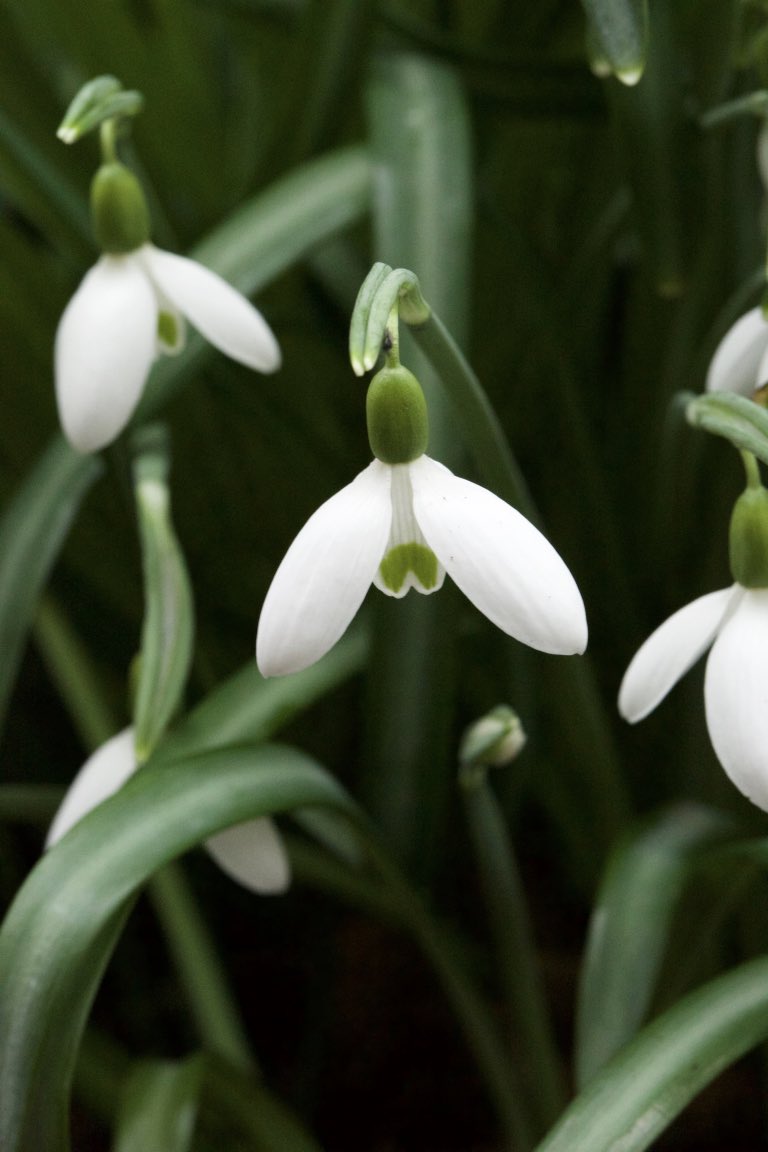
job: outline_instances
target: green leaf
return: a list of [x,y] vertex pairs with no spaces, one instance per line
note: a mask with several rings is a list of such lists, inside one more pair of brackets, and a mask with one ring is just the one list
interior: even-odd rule
[[613,854],[594,907],[582,969],[577,1010],[576,1066],[578,1083],[584,1085],[637,1031],[649,1008],[680,895],[703,849],[720,842],[732,827],[721,814],[701,807],[685,806],[666,811],[622,843]]
[[263,745],[222,750],[183,760],[155,757],[116,794],[81,821],[36,866],[19,893],[0,932],[0,1146],[4,1152],[64,1152],[67,1148],[67,1103],[77,1048],[93,996],[134,895],[156,869],[230,824],[296,807],[327,805],[357,819],[356,808],[336,782],[308,757],[288,747]]
[[648,11],[647,0],[581,0],[599,46],[604,54],[605,60],[611,70],[624,84],[632,86],[639,81],[644,70],[648,37]]
[[536,1152],[644,1152],[696,1094],[726,1067],[768,1036],[768,959],[761,958],[737,968],[694,991],[641,1031],[574,1100],[554,1129],[538,1147]]
[[85,494],[103,469],[97,458],[78,456],[63,440],[55,440],[38,461],[5,511],[0,526],[0,653],[0,728],[3,721],[27,634],[33,620],[37,599],[46,582],[73,519]]
[[143,558],[145,610],[138,683],[134,716],[136,756],[140,763],[147,759],[162,735],[178,704],[186,682],[192,657],[194,625],[194,612],[191,588],[183,556],[172,525],[167,480],[167,449],[155,437],[156,427],[145,429],[142,439],[145,449],[135,462],[135,488]]
[[154,1060],[138,1062],[126,1082],[120,1106],[114,1144],[114,1152],[187,1152],[192,1143],[202,1081],[204,1062],[202,1056],[198,1055],[180,1062]]
[[[699,396],[687,403],[685,409],[686,420],[691,425],[727,439],[737,448],[749,451],[764,463],[768,463],[768,411],[747,397],[727,392],[718,392]],[[682,399],[690,394],[681,394]]]

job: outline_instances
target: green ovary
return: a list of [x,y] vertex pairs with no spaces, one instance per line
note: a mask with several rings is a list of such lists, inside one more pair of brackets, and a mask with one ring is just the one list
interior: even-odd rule
[[382,581],[392,593],[397,594],[405,582],[409,572],[415,577],[416,586],[426,592],[432,591],[438,584],[438,561],[434,553],[424,545],[413,542],[396,546],[388,551],[381,563],[379,570]]

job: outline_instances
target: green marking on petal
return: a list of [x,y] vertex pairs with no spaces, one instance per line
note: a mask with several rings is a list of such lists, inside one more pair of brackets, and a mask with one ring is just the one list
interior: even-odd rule
[[176,315],[162,310],[158,312],[157,329],[158,339],[165,351],[172,353],[180,351],[183,341],[181,326]]
[[383,583],[395,594],[399,592],[403,585],[409,572],[412,572],[421,588],[428,593],[438,585],[438,561],[434,553],[424,545],[413,542],[396,546],[389,550],[382,561],[379,569]]

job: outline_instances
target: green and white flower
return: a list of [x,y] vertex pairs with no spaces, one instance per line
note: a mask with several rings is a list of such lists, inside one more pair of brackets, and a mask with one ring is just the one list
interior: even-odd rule
[[768,382],[768,325],[762,308],[756,307],[742,315],[731,327],[720,342],[711,360],[706,379],[706,390],[732,392],[751,397],[756,390]]
[[749,589],[738,585],[703,595],[673,614],[645,641],[632,660],[621,684],[618,704],[621,715],[632,724],[643,719],[661,702],[681,677],[712,646],[707,661],[704,693],[706,720],[711,742],[721,765],[736,787],[755,804],[768,812],[768,588]]
[[130,253],[104,255],[85,276],[59,322],[55,345],[56,392],[61,424],[68,439],[79,452],[94,452],[112,442],[128,423],[140,399],[153,361],[159,353],[177,353],[184,344],[184,316],[194,325],[205,338],[235,360],[261,372],[274,372],[280,365],[280,351],[276,339],[259,311],[222,278],[193,260],[166,252],[147,242]]
[[[272,820],[266,817],[246,821],[224,830],[208,839],[205,844],[206,849],[222,870],[241,885],[260,895],[283,893],[289,885],[290,875],[288,860],[282,841]],[[137,770],[133,728],[127,728],[109,740],[94,752],[77,774],[54,818],[46,837],[46,848],[50,848],[90,811],[118,791]]]
[[558,553],[527,519],[491,492],[454,474],[424,454],[411,462],[391,465],[376,459],[348,485],[317,510],[293,542],[276,573],[262,609],[257,636],[257,662],[265,677],[295,672],[317,661],[338,641],[357,612],[372,582],[387,595],[402,598],[411,587],[425,594],[441,588],[446,571],[473,604],[506,633],[541,651],[563,654],[582,653],[588,640],[584,605],[572,575]]

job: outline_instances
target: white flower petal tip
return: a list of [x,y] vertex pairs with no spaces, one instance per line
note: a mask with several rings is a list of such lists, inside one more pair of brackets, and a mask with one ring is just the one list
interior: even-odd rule
[[757,387],[766,382],[761,378],[761,363],[768,349],[768,326],[761,308],[754,308],[743,315],[732,325],[719,344],[710,363],[706,379],[706,391],[725,391],[751,396]]
[[708,659],[705,680],[705,706],[708,730],[715,754],[732,782],[749,800],[764,811],[768,811],[768,589],[745,590],[735,610],[730,614],[719,633]]
[[538,650],[552,654],[569,655],[585,651],[588,634],[584,604],[572,574],[553,546],[525,517],[488,490],[457,476],[425,455],[410,466],[416,517],[430,548],[462,592],[489,619],[505,633]]
[[642,720],[656,707],[678,681],[704,653],[712,643],[726,615],[740,599],[743,591],[735,586],[702,596],[677,611],[653,632],[643,644],[632,659],[623,678],[618,697],[618,709],[623,718],[632,724]]
[[161,250],[148,243],[138,251],[137,256],[161,295],[171,302],[200,332],[209,341],[233,359],[263,373],[275,372],[281,366],[281,353],[276,338],[260,312],[234,288],[219,276],[193,260]]
[[290,866],[283,842],[272,820],[267,817],[244,822],[226,829],[207,840],[205,847],[222,871],[244,887],[260,895],[282,895],[290,886]]
[[95,452],[110,443],[126,426],[139,400],[155,354],[157,310],[153,288],[140,268],[130,257],[105,256],[87,273],[63,314],[57,330],[54,355],[57,400],[61,422],[65,435],[76,450],[85,453]]
[[66,794],[48,830],[44,847],[49,848],[93,809],[116,792],[136,770],[134,750],[134,731],[129,727],[104,743],[83,765]]
[[360,607],[385,551],[391,521],[390,468],[374,460],[363,472],[316,511],[290,546],[269,588],[259,620],[256,649],[258,667],[264,676],[278,676],[301,670],[316,662],[340,639]]

